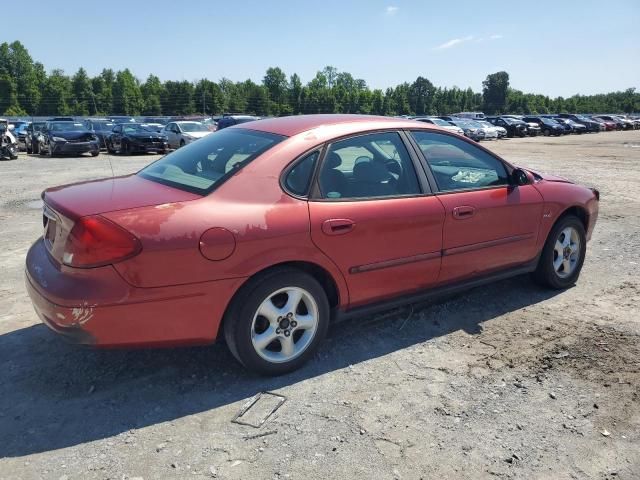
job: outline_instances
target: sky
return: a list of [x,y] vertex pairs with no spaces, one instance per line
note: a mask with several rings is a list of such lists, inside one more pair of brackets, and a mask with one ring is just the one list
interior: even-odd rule
[[315,1],[272,0],[254,1],[156,0],[134,1],[111,0],[102,2],[30,0],[28,10],[34,15],[16,15],[1,22],[0,42],[19,40],[48,71],[57,67],[72,75],[81,66],[94,76],[106,66],[115,70],[129,68],[142,82],[151,72],[164,80],[232,79],[261,81],[268,66],[280,66],[288,76],[297,72],[305,84],[328,64],[365,80],[371,88],[385,88],[423,76],[439,86],[481,89],[486,75],[503,69],[509,73],[511,86],[522,91],[557,96],[602,93],[634,87],[640,90],[640,0],[556,0],[492,1],[329,0]]

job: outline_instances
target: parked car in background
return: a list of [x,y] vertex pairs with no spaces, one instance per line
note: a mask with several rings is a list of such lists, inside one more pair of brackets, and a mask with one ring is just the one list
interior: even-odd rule
[[625,130],[638,128],[638,122],[630,118],[620,115],[615,116],[624,123],[623,128]]
[[571,133],[581,134],[587,132],[587,128],[585,125],[576,122],[569,118],[555,117],[554,120],[563,125],[564,125],[570,129]]
[[205,119],[202,123],[206,126],[209,131],[213,132],[217,131],[218,127],[218,121],[212,118],[207,118],[209,119]]
[[554,135],[559,136],[565,134],[566,132],[564,127],[554,120],[550,118],[538,116],[525,116],[522,120],[528,123],[533,123],[537,124],[540,128],[543,135],[547,136]]
[[112,121],[108,119],[103,119],[89,118],[91,119],[86,119],[84,123],[87,129],[93,132],[97,136],[101,149],[106,149],[106,137],[109,135],[116,124]]
[[75,121],[75,118],[74,117],[66,116],[60,116],[56,117],[53,117],[47,120],[47,121],[51,122],[56,121],[71,121],[71,122]]
[[462,119],[454,117],[454,119],[450,121],[451,124],[458,127],[462,129],[465,136],[473,140],[478,142],[485,139],[486,131],[483,127],[468,119]]
[[179,121],[168,123],[163,130],[163,134],[167,136],[169,147],[172,148],[177,148],[182,147],[196,140],[204,137],[212,133],[207,126],[201,122],[191,121]]
[[589,118],[585,115],[577,114],[570,114],[562,113],[557,116],[561,118],[566,118],[572,120],[573,122],[581,124],[585,126],[587,132],[597,133],[604,130],[604,126],[599,123]]
[[459,112],[461,113],[456,113],[455,116],[461,118],[466,118],[476,120],[481,120],[485,119],[485,114],[482,112]]
[[561,178],[520,168],[476,144],[422,122],[373,116],[311,115],[269,119],[223,130],[169,154],[135,174],[45,189],[43,231],[26,255],[26,287],[38,316],[50,329],[71,341],[95,347],[129,347],[207,344],[223,339],[235,358],[249,370],[273,376],[293,371],[314,357],[332,321],[373,313],[526,273],[544,287],[557,290],[569,288],[578,280],[598,214],[599,192]]
[[617,130],[618,128],[617,124],[615,122],[598,117],[599,116],[590,115],[589,117],[590,119],[599,123],[604,126],[604,130],[606,131],[610,131]]
[[169,117],[158,116],[160,117],[144,117],[143,122],[141,123],[152,124],[159,124],[163,126],[164,126],[170,121]]
[[39,154],[51,157],[57,155],[80,155],[86,153],[90,153],[94,157],[98,155],[100,150],[99,142],[97,137],[92,131],[88,130],[82,122],[68,121],[48,121],[45,125],[41,132],[39,146]]
[[619,118],[615,116],[611,115],[597,115],[599,116],[594,117],[603,121],[612,123],[615,127],[616,130],[621,130],[625,128],[625,123]]
[[522,137],[526,136],[527,128],[527,124],[521,120],[515,118],[507,117],[487,117],[487,121],[493,125],[501,127],[505,129],[508,137]]
[[26,130],[25,141],[25,147],[28,154],[39,154],[39,147],[41,139],[42,131],[47,123],[43,121],[33,122],[29,124]]
[[128,155],[139,153],[145,153],[153,151],[162,154],[166,153],[168,146],[166,134],[160,133],[149,127],[146,124],[126,122],[117,124],[106,138],[107,151],[113,154],[118,153]]
[[[12,122],[14,128],[12,132],[17,141],[18,151],[26,151],[26,131],[30,122]],[[18,125],[14,124],[17,123]]]
[[108,119],[117,124],[120,123],[134,123],[136,122],[135,118],[128,116],[109,116]]
[[436,125],[446,130],[448,130],[461,135],[465,135],[463,129],[437,117],[413,117],[412,119],[416,121]]
[[217,130],[220,130],[230,126],[236,125],[253,121],[261,119],[260,117],[248,115],[225,115],[218,121],[217,126]]
[[145,125],[152,130],[157,131],[155,132],[161,133],[164,129],[165,125],[158,123],[152,123],[144,122],[144,126]]
[[476,120],[476,124],[477,123],[486,128],[487,128],[492,131],[495,131],[497,138],[502,138],[506,137],[507,133],[506,129],[503,127],[494,125],[491,123],[485,120]]

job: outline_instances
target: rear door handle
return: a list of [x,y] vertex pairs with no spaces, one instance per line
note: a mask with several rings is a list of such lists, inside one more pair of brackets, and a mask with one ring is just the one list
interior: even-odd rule
[[471,206],[458,206],[460,207],[455,207],[453,210],[453,214],[454,218],[460,219],[464,219],[473,217],[475,213],[475,208]]
[[354,221],[350,219],[330,219],[323,222],[322,227],[322,231],[327,235],[340,235],[345,234],[350,232],[354,229],[355,225]]

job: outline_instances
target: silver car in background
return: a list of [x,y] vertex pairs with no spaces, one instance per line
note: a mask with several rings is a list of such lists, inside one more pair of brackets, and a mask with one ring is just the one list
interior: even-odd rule
[[197,140],[212,133],[212,132],[206,125],[201,122],[193,121],[175,121],[167,124],[161,132],[168,137],[168,143],[170,148],[178,148]]
[[414,117],[411,119],[425,123],[429,123],[440,127],[446,130],[448,130],[461,135],[465,135],[463,129],[457,126],[451,124],[451,123],[436,117]]

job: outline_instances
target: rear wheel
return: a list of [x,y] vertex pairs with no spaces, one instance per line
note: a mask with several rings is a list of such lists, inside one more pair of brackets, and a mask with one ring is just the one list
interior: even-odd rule
[[549,129],[545,129],[544,131],[543,129],[543,135],[545,136],[549,136],[551,132],[550,131]]
[[327,331],[330,313],[327,297],[322,287],[314,278],[299,270],[286,268],[275,270],[253,280],[242,289],[234,299],[224,319],[224,335],[230,350],[237,360],[250,370],[265,375],[278,375],[290,372],[300,367],[312,357]]
[[561,218],[552,229],[545,243],[537,268],[533,274],[535,281],[541,285],[555,289],[563,289],[575,284],[579,276],[584,260],[586,252],[586,236],[584,227],[580,219],[573,215],[568,215]]

